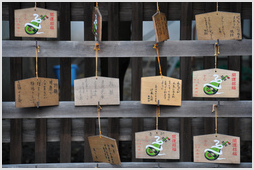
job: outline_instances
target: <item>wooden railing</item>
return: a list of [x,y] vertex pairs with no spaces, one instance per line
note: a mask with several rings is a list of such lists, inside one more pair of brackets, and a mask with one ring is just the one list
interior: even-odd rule
[[[179,132],[180,138],[180,162],[169,160],[156,160],[159,162],[141,162],[145,160],[135,158],[135,141],[134,136],[135,132],[154,129],[155,125],[155,107],[140,104],[140,79],[142,75],[142,57],[156,57],[156,52],[153,46],[155,42],[151,41],[142,41],[142,28],[143,21],[150,20],[153,13],[153,3],[144,3],[140,2],[134,3],[99,3],[104,20],[108,22],[107,37],[103,39],[99,53],[99,58],[108,58],[106,68],[108,77],[119,77],[119,59],[126,57],[131,57],[132,78],[131,87],[131,101],[121,101],[120,106],[104,106],[101,113],[103,134],[114,138],[118,141],[132,141],[131,151],[132,157],[130,162],[122,162],[121,166],[112,165],[104,163],[93,163],[87,138],[98,133],[96,107],[75,107],[71,97],[71,75],[70,71],[71,65],[71,58],[80,57],[85,59],[84,77],[94,76],[95,70],[95,51],[93,50],[95,43],[91,29],[91,15],[94,3],[48,3],[39,2],[38,7],[59,10],[60,33],[57,41],[43,39],[37,40],[40,47],[39,60],[39,76],[47,78],[47,58],[60,57],[61,73],[60,102],[59,106],[51,107],[19,109],[15,107],[14,96],[14,81],[22,79],[22,57],[35,57],[35,40],[23,40],[14,36],[14,10],[31,6],[27,3],[4,3],[4,19],[9,17],[10,35],[10,40],[2,41],[2,56],[10,58],[10,102],[2,102],[2,140],[3,144],[9,143],[10,157],[9,164],[1,167],[43,168],[64,167],[78,167],[89,168],[100,167],[109,168],[113,167],[140,168],[174,167],[184,168],[211,167],[243,168],[252,166],[252,162],[242,162],[240,165],[193,163],[193,145],[192,136],[214,133],[214,116],[211,112],[212,104],[221,104],[218,108],[218,133],[241,136],[241,143],[247,143],[247,147],[251,148],[252,110],[252,102],[244,100],[228,101],[224,99],[217,101],[206,101],[202,98],[192,99],[192,68],[191,57],[203,57],[203,69],[214,67],[214,41],[203,41],[191,40],[192,32],[192,24],[195,14],[213,11],[215,10],[215,3],[174,3],[160,3],[160,10],[167,14],[168,20],[180,20],[180,41],[168,41],[159,44],[162,72],[167,77],[167,57],[180,57],[180,77],[182,81],[182,107],[162,106],[159,122],[159,129]],[[252,40],[245,40],[239,41],[230,40],[220,41],[220,56],[228,56],[228,69],[241,71],[241,55],[252,55]],[[220,3],[220,9],[241,13],[242,19],[251,18],[251,11],[248,3]],[[70,41],[70,20],[84,20],[85,33],[83,42]],[[84,142],[84,163],[71,163],[71,143],[76,141]],[[22,160],[22,142],[33,142],[35,146],[35,164],[25,164]],[[47,153],[51,151],[47,149],[47,142],[60,142],[59,163],[47,163]],[[120,21],[132,21],[131,41],[120,41],[119,32],[126,30],[120,30]],[[129,129],[125,132],[120,131],[124,128]],[[155,74],[160,74],[156,68]],[[150,126],[145,122],[150,121]],[[81,7],[84,12],[80,13]],[[123,13],[121,10],[129,11]]]

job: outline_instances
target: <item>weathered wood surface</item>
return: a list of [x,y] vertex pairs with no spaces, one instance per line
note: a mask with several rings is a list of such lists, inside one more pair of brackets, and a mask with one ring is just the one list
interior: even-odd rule
[[[134,120],[130,118],[124,118],[120,120],[120,130],[119,141],[130,141],[133,139],[135,142],[135,132],[142,132],[140,131],[155,129],[155,118],[134,118]],[[92,136],[98,134],[98,128],[98,123],[93,125],[88,126],[87,122],[93,120],[88,118],[84,119],[74,118],[76,119],[71,119],[72,123],[71,132],[71,142],[82,142],[83,140],[86,145],[87,137]],[[22,119],[21,121],[23,125],[22,132],[22,138],[21,142],[34,142],[37,140],[36,137],[37,136],[36,131],[37,121],[42,119]],[[61,119],[47,119],[46,126],[45,142],[59,142],[60,140]],[[241,140],[241,143],[244,142],[252,141],[252,118],[251,117],[247,118],[233,118],[238,121],[238,125],[240,128],[238,137],[239,136]],[[159,130],[168,130],[176,132],[180,132],[180,118],[159,118]],[[192,128],[193,136],[206,134],[210,133],[204,133],[204,123],[203,118],[188,118],[191,119],[190,125]],[[10,120],[6,119],[2,121],[2,132],[3,130],[2,139],[2,143],[10,143]],[[227,132],[233,127],[229,125],[228,118],[218,118],[218,133],[223,134],[228,134]],[[108,119],[101,119],[102,134],[108,136]],[[138,120],[143,120],[141,124],[141,130],[134,130],[132,124],[136,123],[135,119]],[[86,129],[94,129],[94,132],[87,132]],[[162,125],[160,120],[164,120],[167,119]],[[161,128],[161,125],[169,127],[167,128]],[[134,158],[135,156],[135,144],[134,146]],[[91,160],[85,162],[93,162],[92,158]],[[133,162],[138,162],[137,160],[141,160],[143,159],[138,159]],[[212,129],[211,133],[214,133],[214,129]],[[134,138],[132,135],[134,132]],[[231,135],[235,135],[233,132]],[[213,117],[209,119],[214,119]],[[87,148],[90,150],[90,147]],[[84,156],[87,157],[87,154]],[[192,144],[191,149],[192,151]]]
[[[39,57],[95,57],[94,46],[96,42],[94,41],[83,41],[85,42],[77,41],[38,41],[38,45],[40,46],[40,50]],[[101,50],[98,53],[98,57],[156,57],[156,51],[153,47],[156,41],[104,41],[100,43]],[[175,40],[173,41],[168,41],[159,44],[160,52],[160,57],[172,57],[176,56],[185,57],[196,56],[194,57],[209,56],[214,56],[214,47],[215,41],[211,40],[204,41],[188,40],[183,40],[179,41]],[[35,57],[34,46],[35,48],[35,41],[21,41],[4,40],[2,43],[2,57]],[[248,55],[252,55],[252,40],[245,39],[241,41],[231,40],[220,40],[220,56],[233,56]]]
[[[180,20],[181,16],[181,3],[179,2],[164,2],[164,4],[159,4],[160,10],[165,4],[168,6],[166,16],[167,14],[167,20]],[[85,10],[84,12],[82,3],[84,2],[72,2],[71,5],[71,20],[74,21],[82,21],[84,16]],[[131,2],[121,2],[120,5],[120,21],[131,21],[132,14],[131,11]],[[143,13],[144,17],[144,21],[150,21],[152,20],[151,16],[156,12],[156,3],[154,2],[145,2],[144,5],[144,9]],[[242,6],[242,8],[241,15],[242,19],[250,19],[252,14],[252,7],[251,2],[244,2]],[[203,2],[193,2],[193,13],[191,17],[193,21],[194,20],[196,14],[200,14],[205,13],[205,3]],[[108,19],[108,2],[102,2],[104,3],[99,2],[99,6],[101,13],[103,17],[103,21],[107,21]],[[7,21],[9,17],[8,8],[7,2],[3,2],[2,5],[2,17],[3,21]],[[230,12],[229,3],[230,2],[222,2],[224,3],[219,3],[219,10],[224,11]],[[58,2],[46,2],[46,6],[50,9],[55,10],[59,10],[59,6]],[[34,3],[28,2],[22,2],[22,8],[25,8],[34,7]],[[209,2],[209,5],[212,6],[216,7],[216,3],[214,2]],[[57,17],[59,18],[62,16],[60,15]]]
[[122,162],[121,165],[114,165],[107,163],[58,163],[38,164],[18,164],[2,165],[2,168],[250,168],[252,167],[252,163],[243,163],[235,165],[233,164],[223,164],[203,163],[183,162],[133,162]]
[[[59,106],[52,107],[34,108],[24,108],[20,109],[15,107],[15,102],[2,102],[2,119],[6,119],[35,118],[35,119],[40,118],[97,118],[97,109],[95,106],[81,107],[75,107],[73,101],[66,102],[62,101],[63,102],[59,102]],[[182,106],[180,107],[161,106],[161,117],[214,117],[214,113],[211,112],[213,104],[218,104],[218,101],[182,101]],[[140,101],[121,101],[120,106],[103,106],[103,114],[101,114],[101,118],[127,118],[150,117],[155,117],[154,106],[150,105],[144,105],[140,104]],[[218,117],[252,117],[252,101],[220,101],[220,105],[218,108]]]

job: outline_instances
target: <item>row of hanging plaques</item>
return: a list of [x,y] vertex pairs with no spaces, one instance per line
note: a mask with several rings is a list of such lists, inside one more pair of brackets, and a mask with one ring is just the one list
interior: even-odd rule
[[[75,106],[97,106],[98,116],[100,122],[100,111],[102,105],[120,105],[119,92],[119,79],[97,76],[97,68],[98,52],[100,49],[99,43],[95,43],[96,59],[96,76],[92,77],[74,80],[74,86]],[[222,163],[240,163],[240,138],[238,137],[219,134],[215,134],[194,136],[193,153],[195,162]],[[220,69],[214,69],[202,70],[193,72],[193,97],[235,98],[239,98],[239,72]],[[38,77],[37,64],[37,55],[40,47],[36,45],[36,77],[15,82],[15,101],[18,108],[30,107],[51,106],[59,104],[58,89],[58,83],[57,79],[45,78]],[[162,75],[159,60],[159,46],[155,44],[160,71],[160,76],[144,77],[141,78],[141,104],[146,104],[157,105],[157,111],[156,115],[157,121],[160,114],[159,105],[177,106],[181,106],[182,81],[179,79],[168,77]],[[136,159],[180,159],[179,138],[179,133],[159,130],[155,130],[135,133]],[[36,4],[34,8],[15,10],[15,36],[20,37],[26,37],[57,38],[57,11],[36,8]],[[220,11],[196,15],[197,35],[199,40],[233,39],[237,40],[241,40],[241,31],[240,14],[235,13],[221,12]],[[101,129],[98,136],[92,136],[88,138],[93,160],[97,162],[107,162],[113,164],[121,164],[118,148],[115,139],[101,135]],[[159,7],[157,2],[157,11],[152,17],[154,25],[156,38],[156,43],[165,41],[169,38],[166,15],[159,11]],[[96,41],[101,42],[102,26],[102,19],[97,2],[93,12],[92,28]],[[215,58],[219,53],[219,43],[215,44]]]

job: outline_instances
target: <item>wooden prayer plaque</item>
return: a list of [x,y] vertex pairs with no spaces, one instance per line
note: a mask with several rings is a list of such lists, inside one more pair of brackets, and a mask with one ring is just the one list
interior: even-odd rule
[[120,157],[119,155],[118,148],[116,142],[116,140],[105,136],[89,136],[88,139],[92,155],[94,161],[97,162],[105,162],[107,163],[120,165],[121,163]]
[[198,40],[218,40],[216,39],[223,40],[240,40],[242,39],[241,26],[241,20],[240,13],[222,12],[209,12],[211,13],[199,14],[195,16],[196,21],[197,37]]
[[145,159],[179,159],[180,157],[179,144],[179,133],[167,131],[157,130],[151,130],[153,131],[149,131],[139,132],[135,133],[135,150],[136,158]]
[[193,136],[194,141],[193,146],[194,150],[193,152],[194,162],[217,163],[225,163],[240,164],[240,137],[225,135],[219,134],[218,133],[216,138],[216,134],[210,134],[208,135]]
[[96,105],[98,105],[98,102],[100,102],[100,105],[118,105],[120,104],[119,83],[119,79],[115,78],[101,77],[98,76],[97,79],[94,77],[85,78],[74,80],[74,92],[75,106]]
[[159,105],[166,105],[181,106],[181,97],[182,85],[181,87],[182,80],[168,77],[164,76],[163,77],[159,76],[153,76],[149,77],[142,77],[141,80],[141,104],[148,104],[157,105],[159,99]]
[[156,38],[156,42],[161,42],[166,40],[169,39],[169,35],[168,31],[166,15],[164,13],[160,12],[156,12],[152,17],[155,31]]
[[97,41],[101,41],[102,31],[102,16],[99,10],[99,8],[95,7],[94,7],[92,19],[92,31],[95,36],[95,37]]
[[38,106],[50,106],[59,105],[58,83],[58,79],[44,78],[38,77],[38,81],[36,77],[32,78],[15,81],[15,97],[16,107],[20,108],[29,107],[37,107],[37,103],[38,101]]
[[239,96],[239,73],[238,71],[234,71],[221,69],[217,69],[217,72],[215,72],[215,69],[209,69],[205,70],[195,71],[193,73],[193,97],[200,97],[221,98],[238,98]]
[[50,38],[57,38],[57,31],[58,27],[57,18],[57,11],[44,9],[40,8],[31,8],[27,8],[25,9],[21,9],[15,10],[15,37],[29,37]]

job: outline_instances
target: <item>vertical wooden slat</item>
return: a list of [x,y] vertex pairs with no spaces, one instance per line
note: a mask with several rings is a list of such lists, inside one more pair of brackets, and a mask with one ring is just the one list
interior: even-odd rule
[[[108,40],[110,41],[119,40],[119,24],[120,20],[119,5],[121,5],[117,2],[112,2],[108,3]],[[119,77],[119,58],[109,58],[108,61],[108,76],[111,77]]]
[[[193,160],[192,159],[192,119],[190,118],[181,118],[180,123],[180,161],[188,162]],[[182,100],[190,100],[192,97],[192,91],[191,62],[191,58],[189,57],[181,57],[180,62],[180,76],[182,80]],[[191,39],[192,25],[192,3],[188,2],[182,2],[181,5],[181,10],[180,31],[180,39],[183,40],[189,40]]]
[[[60,100],[63,101],[70,101],[71,99],[71,58],[61,58],[60,61]],[[61,122],[61,128],[60,133],[61,131],[60,138],[60,162],[63,163],[71,162],[71,119],[62,119]],[[63,2],[65,3],[60,3],[60,40],[70,40],[70,17],[71,11],[70,13],[71,7],[71,3],[69,2]]]
[[[138,58],[131,58],[131,68],[132,70],[131,75],[132,79],[131,86],[131,99],[134,100],[140,100],[141,76],[142,78],[142,58],[140,57]],[[143,3],[141,2],[134,2],[136,3],[132,3],[132,40],[142,40],[143,38]],[[143,160],[141,159],[136,159],[135,154],[135,132],[138,132],[143,130],[143,119],[137,118],[132,118],[132,162],[139,162]]]
[[[84,120],[85,125],[84,128],[84,161],[87,162],[91,162],[93,161],[91,152],[88,140],[88,137],[91,136],[95,135],[96,123],[96,119],[88,119],[88,118]],[[86,2],[85,4],[84,2],[84,27],[85,25],[84,32],[85,30],[84,39],[85,41],[94,40],[94,36],[91,29],[92,27],[92,12],[94,7],[94,3],[90,2]],[[93,58],[85,58],[85,77],[95,76],[95,59]],[[95,107],[95,111],[96,113],[96,109]]]
[[[17,164],[21,163],[22,157],[22,120],[18,119],[12,119],[10,122],[10,127],[11,125],[10,132],[10,163],[13,164]],[[10,93],[10,97],[11,101],[15,101],[15,98],[14,81],[22,79],[22,58],[11,58],[10,61]],[[14,27],[15,23],[14,16],[14,11],[15,9],[19,9],[22,5],[18,2],[14,3],[9,2],[9,20],[10,40],[21,40],[21,38],[18,38],[14,36]]]
[[[204,130],[205,134],[210,134],[215,133],[215,119],[213,118],[204,118]],[[215,58],[213,57],[209,57],[205,56],[207,57],[203,57],[203,68],[206,69],[215,68]],[[216,10],[216,3],[211,2],[207,2],[205,5],[205,12],[211,12]],[[204,98],[204,100],[212,100],[214,99],[210,99]],[[218,61],[219,57],[218,55],[217,62],[217,67],[218,65]],[[212,46],[211,45],[211,50],[214,50]],[[219,4],[220,6],[220,3]],[[215,44],[215,41],[214,42]]]
[[[108,40],[110,41],[119,40],[119,28],[120,16],[119,9],[120,3],[118,2],[109,2],[108,5]],[[110,118],[108,121],[108,135],[113,138],[116,139],[118,146],[119,144],[119,134],[120,132],[119,127],[120,129],[119,121],[120,123],[119,119],[115,118]],[[108,61],[108,76],[111,77],[115,77],[115,78],[119,77],[119,58],[109,58]]]
[[[47,137],[47,119],[36,119],[35,136],[35,162],[38,163],[46,163],[46,155]],[[41,77],[47,77],[47,58],[38,58],[38,76]],[[46,3],[44,2],[38,2],[37,5],[37,7],[44,8],[46,8]],[[41,38],[37,40],[46,40],[46,38]]]
[[[239,71],[239,77],[240,81],[239,88],[239,99],[230,99],[233,100],[239,100],[240,98],[241,80],[241,70],[242,60],[242,56],[228,56],[228,69],[231,70]],[[228,133],[229,135],[240,136],[240,123],[239,119],[235,118],[228,118]],[[241,13],[241,6],[242,8],[241,2],[230,2],[230,11],[233,12]]]

